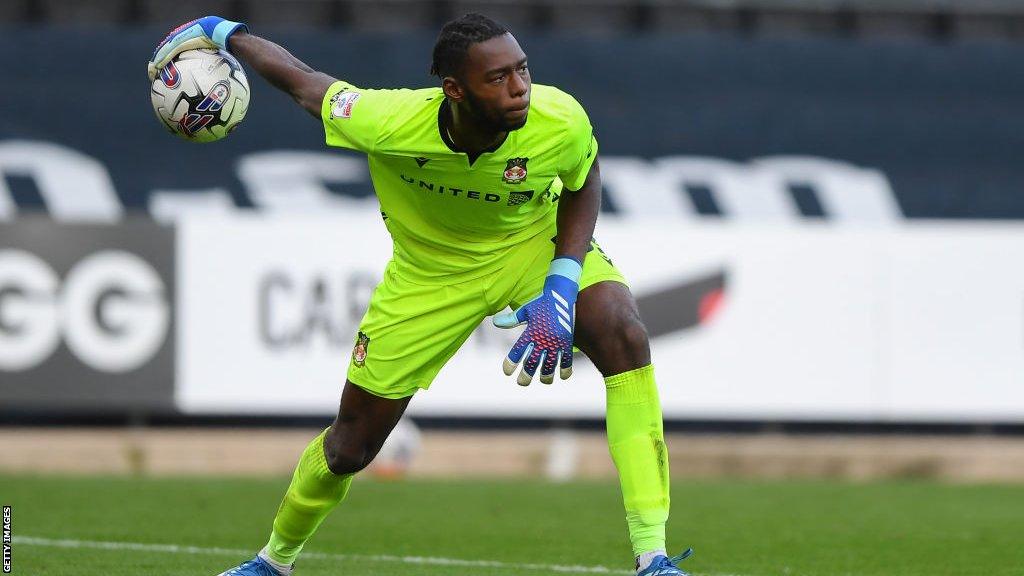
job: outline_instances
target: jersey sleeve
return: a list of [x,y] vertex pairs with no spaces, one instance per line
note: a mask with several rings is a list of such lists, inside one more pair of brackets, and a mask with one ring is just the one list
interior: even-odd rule
[[565,190],[576,191],[583,187],[592,165],[597,156],[598,146],[589,118],[582,106],[574,99],[570,98],[570,103],[567,116],[568,126],[559,165],[559,179],[563,182]]
[[397,90],[360,89],[344,81],[338,81],[330,86],[323,100],[321,113],[324,126],[326,142],[328,146],[349,148],[371,154],[377,145],[393,112],[393,103]]

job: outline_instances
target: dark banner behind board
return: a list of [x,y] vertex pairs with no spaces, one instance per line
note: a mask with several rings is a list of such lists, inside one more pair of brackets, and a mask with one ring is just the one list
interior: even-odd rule
[[56,224],[44,218],[24,218],[12,224],[0,224],[0,412],[11,409],[110,412],[138,409],[160,412],[173,410],[175,335],[174,316],[175,288],[174,229],[135,217],[117,226]]

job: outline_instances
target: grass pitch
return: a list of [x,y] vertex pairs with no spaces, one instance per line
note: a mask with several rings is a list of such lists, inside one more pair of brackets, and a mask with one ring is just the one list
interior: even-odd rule
[[[697,554],[683,564],[696,576],[934,576],[949,575],[1020,576],[1024,571],[1024,486],[962,486],[912,482],[857,484],[834,482],[707,482],[675,482],[668,540],[674,554],[691,545]],[[346,503],[327,519],[300,559],[295,576],[465,575],[482,576],[551,576],[568,573],[630,574],[631,561],[617,486],[609,483],[554,484],[536,481],[378,482],[357,479]],[[13,506],[13,574],[96,576],[211,576],[251,556],[263,544],[288,479],[154,479],[0,476],[0,504]]]

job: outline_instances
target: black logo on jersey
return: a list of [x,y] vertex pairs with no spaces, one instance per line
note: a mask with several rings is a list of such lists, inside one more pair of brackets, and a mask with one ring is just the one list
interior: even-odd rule
[[504,171],[502,179],[505,183],[512,184],[518,184],[524,181],[527,177],[527,166],[528,158],[512,158],[507,161],[507,165]]
[[418,157],[414,159],[420,168],[421,168],[431,159],[423,157],[422,157]]
[[533,190],[521,191],[523,192],[512,191],[509,196],[507,203],[508,206],[515,206],[523,204],[532,199],[534,192]]
[[[488,203],[497,203],[502,199],[500,195],[496,193],[458,188],[414,178],[401,174],[401,179],[412,186],[422,191],[433,192],[437,195],[442,196],[460,198],[471,200],[481,200]],[[526,191],[530,195],[526,198],[532,197],[533,191]]]
[[552,192],[551,189],[554,182],[553,180],[540,195],[539,198],[542,200],[549,199],[553,202],[557,202],[560,198],[560,194],[556,192]]

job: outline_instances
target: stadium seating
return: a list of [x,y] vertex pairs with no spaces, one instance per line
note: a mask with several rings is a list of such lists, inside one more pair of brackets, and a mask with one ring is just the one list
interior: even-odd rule
[[171,3],[155,0],[10,0],[0,3],[0,24],[29,22],[79,26],[123,22],[166,25],[203,13],[217,13],[248,21],[254,25],[292,26],[298,28],[340,28],[371,32],[433,29],[453,15],[477,10],[499,15],[508,25],[594,34],[617,34],[632,30],[668,33],[692,30],[730,30],[745,34],[768,34],[921,35],[939,38],[1016,37],[1024,36],[1024,2],[1017,0],[952,0],[941,2],[926,0],[738,0],[727,2],[708,0],[538,0],[526,3],[505,0],[183,0]]

